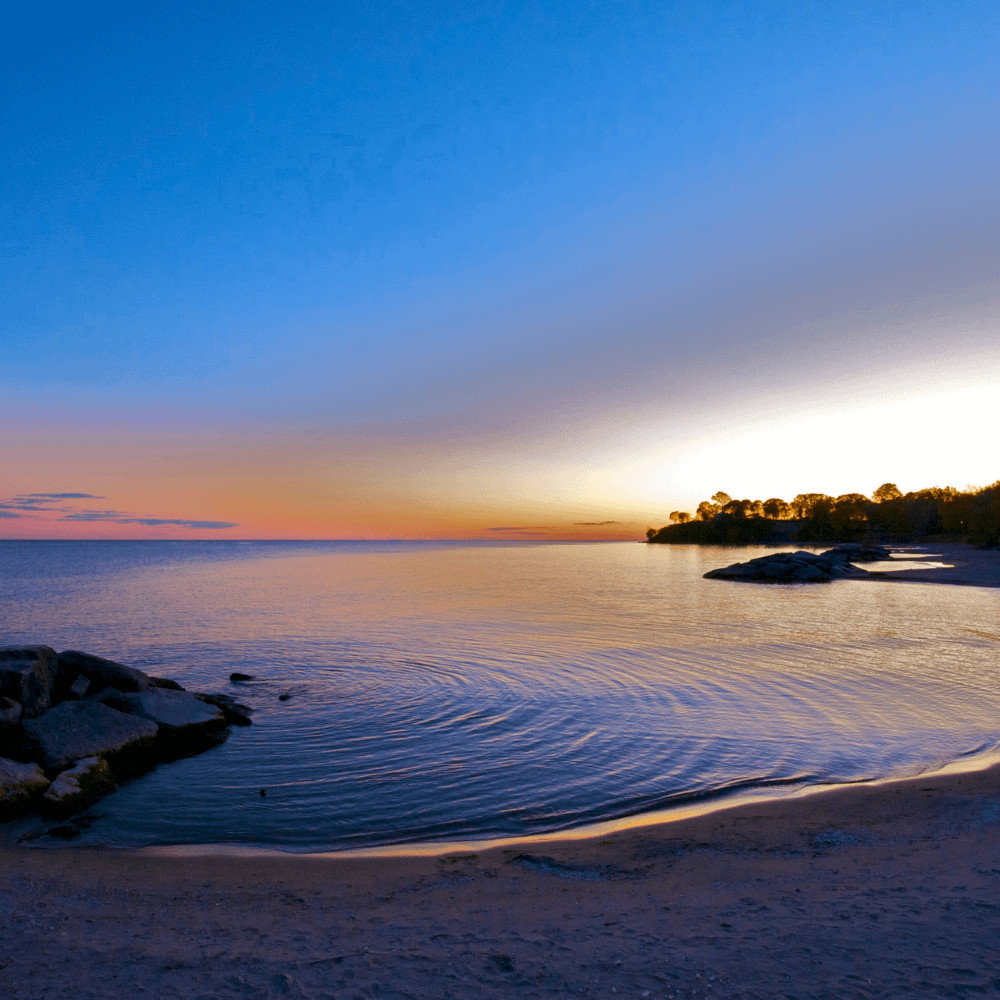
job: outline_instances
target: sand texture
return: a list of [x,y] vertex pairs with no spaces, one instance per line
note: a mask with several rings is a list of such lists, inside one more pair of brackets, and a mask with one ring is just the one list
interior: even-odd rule
[[514,846],[481,853],[426,858],[168,857],[140,853],[5,848],[0,853],[0,995],[16,998],[219,997],[539,997],[898,998],[1000,996],[1000,768],[973,773],[837,789],[799,798],[750,805],[592,840]]
[[969,545],[952,543],[936,545],[932,543],[925,543],[910,550],[903,550],[893,547],[894,558],[917,562],[942,563],[947,565],[916,569],[886,570],[870,570],[867,578],[888,581],[934,583],[987,587],[1000,587],[1000,551],[993,549],[976,549]]

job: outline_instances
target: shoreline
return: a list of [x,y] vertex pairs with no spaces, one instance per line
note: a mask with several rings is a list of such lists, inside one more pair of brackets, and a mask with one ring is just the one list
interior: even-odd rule
[[133,996],[141,987],[158,996],[324,995],[377,996],[635,996],[740,998],[941,996],[1000,990],[1000,955],[994,945],[1000,910],[1000,763],[982,769],[842,786],[599,836],[425,857],[302,856],[159,856],[139,851],[0,848],[0,898],[6,918],[0,930],[0,983],[12,998]]

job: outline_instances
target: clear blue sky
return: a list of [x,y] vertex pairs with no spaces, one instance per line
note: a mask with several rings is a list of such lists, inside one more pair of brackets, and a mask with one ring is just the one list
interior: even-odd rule
[[[1000,19],[990,3],[702,3],[433,3],[61,5],[9,11],[2,41],[2,381],[21,422],[6,440],[8,468],[37,427],[102,420],[101,440],[114,442],[116,425],[205,436],[321,434],[339,456],[353,435],[395,442],[388,451],[465,448],[464,483],[502,442],[516,464],[519,442],[541,463],[558,453],[607,465],[607,427],[635,427],[644,447],[667,426],[694,448],[694,427],[741,428],[753,398],[776,410],[870,400],[873,384],[942,392],[997,375],[997,125],[1000,102]],[[739,484],[666,480],[666,507],[711,486],[741,493]],[[93,490],[55,470],[45,482],[23,482],[27,491]],[[637,495],[623,500],[633,513],[654,498]]]

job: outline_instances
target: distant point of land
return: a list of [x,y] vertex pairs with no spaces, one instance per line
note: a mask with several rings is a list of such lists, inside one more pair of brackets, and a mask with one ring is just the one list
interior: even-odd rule
[[765,500],[734,499],[721,491],[699,504],[695,514],[676,510],[669,515],[671,523],[663,527],[647,529],[647,539],[650,543],[731,545],[847,542],[851,541],[902,542],[944,536],[967,541],[980,548],[1000,547],[1000,480],[982,489],[961,491],[951,487],[936,487],[903,494],[894,483],[884,483],[869,497],[857,492],[834,497],[818,493],[800,493],[789,502],[776,497]]

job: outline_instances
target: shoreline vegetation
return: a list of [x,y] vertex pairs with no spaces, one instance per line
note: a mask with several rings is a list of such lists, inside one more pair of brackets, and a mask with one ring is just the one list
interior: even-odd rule
[[532,996],[715,998],[742,1000],[791,995],[815,998],[987,995],[1000,991],[1000,962],[994,942],[1000,875],[1000,815],[996,794],[1000,764],[983,770],[834,788],[800,797],[753,802],[661,825],[627,830],[600,837],[426,857],[158,856],[138,852],[0,849],[0,903],[6,916],[0,934],[0,984],[11,998],[162,996],[324,995],[433,997]]
[[903,493],[892,483],[884,483],[870,497],[855,493],[834,497],[816,493],[798,494],[790,503],[776,497],[765,500],[734,499],[721,491],[699,504],[693,516],[685,511],[671,511],[669,525],[646,529],[647,542],[658,544],[742,545],[784,545],[795,543],[865,542],[870,544],[907,543],[944,537],[980,548],[1000,547],[1000,480],[984,488],[962,491],[949,487]]

